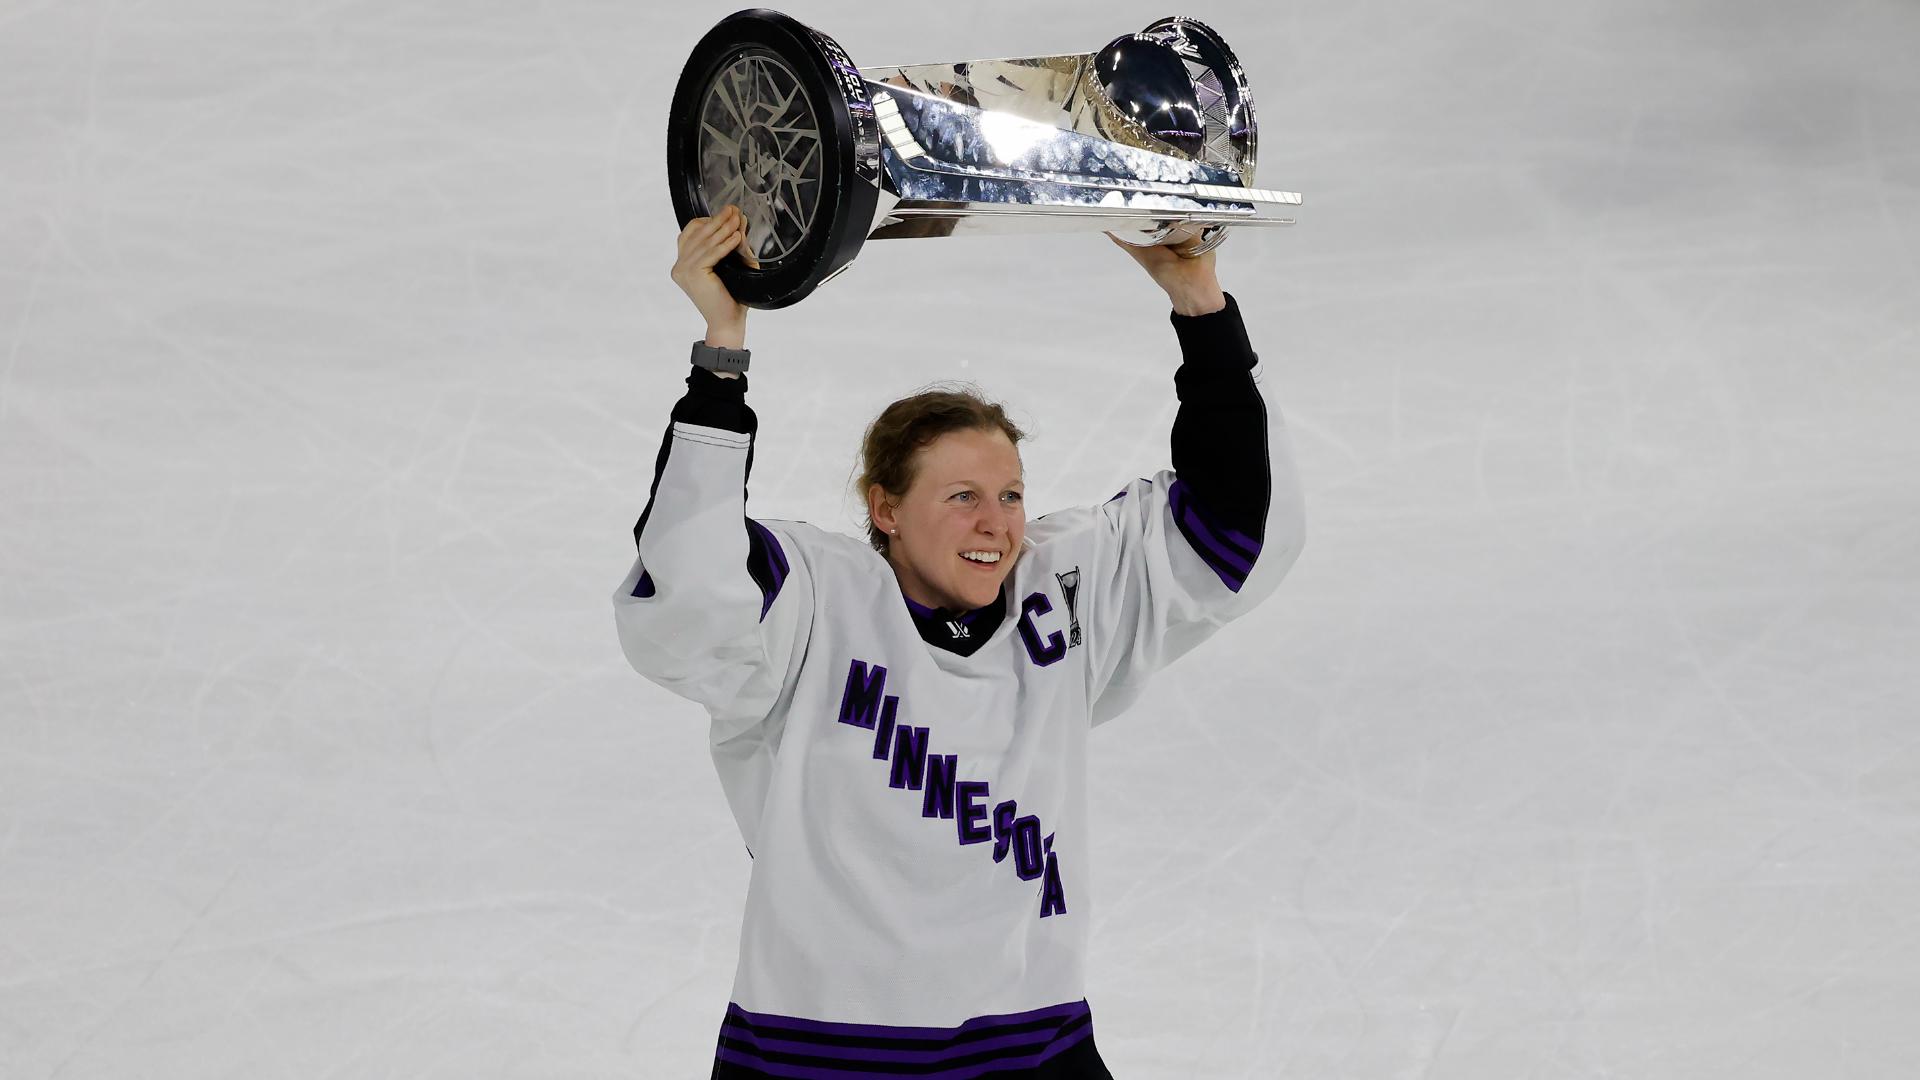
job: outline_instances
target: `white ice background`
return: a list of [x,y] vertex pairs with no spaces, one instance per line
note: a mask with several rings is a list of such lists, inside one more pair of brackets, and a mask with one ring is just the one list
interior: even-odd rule
[[[1259,108],[1259,185],[1304,193],[1296,228],[1236,233],[1217,254],[1297,441],[1309,508],[1307,550],[1274,600],[1166,673],[1139,707],[1095,735],[1091,1001],[1099,1042],[1118,1079],[1876,1078],[1920,1077],[1920,5],[1892,0],[1527,2],[853,3],[782,5],[870,65],[1091,50],[1166,13],[1203,18],[1237,49]],[[693,41],[738,3],[15,0],[0,5],[0,1075],[6,1078],[704,1077],[728,991],[749,863],[707,760],[703,714],[636,676],[618,652],[610,608],[698,316],[668,279],[675,231],[662,162],[669,94]],[[1032,510],[1095,501],[1165,462],[1177,349],[1163,295],[1124,254],[1097,233],[870,242],[850,271],[800,305],[749,320],[760,435],[751,507],[854,531],[848,483],[860,428],[885,401],[941,377],[974,379],[1027,423]]]

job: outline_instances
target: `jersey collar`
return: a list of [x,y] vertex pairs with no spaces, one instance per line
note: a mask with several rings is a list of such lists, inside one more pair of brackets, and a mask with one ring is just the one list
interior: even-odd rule
[[922,638],[930,645],[963,656],[968,656],[978,650],[1000,625],[1006,609],[1006,599],[1003,591],[986,607],[963,611],[945,608],[935,608],[920,604],[902,594],[902,598]]

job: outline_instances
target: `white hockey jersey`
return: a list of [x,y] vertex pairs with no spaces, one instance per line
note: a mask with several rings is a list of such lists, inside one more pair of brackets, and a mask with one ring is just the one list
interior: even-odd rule
[[[887,560],[863,541],[796,522],[747,519],[744,492],[752,432],[675,421],[662,450],[651,502],[638,530],[638,557],[613,597],[620,643],[635,670],[709,712],[713,762],[753,861],[732,995],[717,1050],[717,1076],[878,1076],[994,1077],[1030,1075],[1092,1035],[1083,966],[1091,907],[1085,771],[1088,732],[1132,703],[1148,677],[1271,594],[1303,547],[1303,506],[1279,412],[1260,400],[1251,351],[1226,359],[1218,395],[1234,394],[1259,447],[1266,498],[1249,500],[1263,519],[1222,520],[1170,469],[1133,482],[1104,504],[1036,518],[990,618],[927,611],[905,600]],[[1174,320],[1187,354],[1183,374],[1220,361],[1194,352],[1245,335],[1232,300],[1229,313]],[[937,626],[958,638],[981,634],[962,654],[933,641]],[[1187,426],[1204,432],[1210,418],[1195,414]]]

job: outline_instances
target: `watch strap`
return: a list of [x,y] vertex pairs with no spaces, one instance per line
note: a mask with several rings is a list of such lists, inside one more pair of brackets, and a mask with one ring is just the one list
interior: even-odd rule
[[745,373],[749,368],[750,350],[711,346],[697,339],[692,346],[691,362],[695,365],[717,372],[730,372]]

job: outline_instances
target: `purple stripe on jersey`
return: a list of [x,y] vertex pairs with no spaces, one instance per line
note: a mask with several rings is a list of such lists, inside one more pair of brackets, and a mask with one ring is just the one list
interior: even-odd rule
[[1181,518],[1192,536],[1200,541],[1216,559],[1235,570],[1243,577],[1252,570],[1251,562],[1215,537],[1199,514],[1189,505],[1182,513]]
[[755,1075],[786,1080],[847,1080],[865,1077],[894,1077],[905,1075],[932,1080],[976,1080],[1005,1075],[1011,1071],[1036,1069],[1085,1041],[1091,1034],[1091,1030],[1083,1027],[1080,1031],[1037,1053],[1009,1057],[971,1065],[928,1071],[917,1070],[907,1074],[894,1071],[875,1071],[869,1066],[853,1069],[833,1065],[823,1066],[769,1062],[748,1052],[720,1048],[715,1059],[722,1064],[752,1069]]
[[[962,1037],[968,1026],[986,1018],[977,1018],[951,1030],[843,1024],[823,1024],[783,1017],[766,1018],[783,1022],[806,1024],[813,1040],[822,1038],[817,1028],[841,1028],[842,1038],[890,1042],[895,1046],[847,1045],[753,1034],[735,1014],[752,1016],[732,1005],[722,1032],[716,1060],[759,1070],[767,1075],[795,1080],[843,1080],[850,1076],[877,1076],[874,1065],[894,1065],[910,1075],[945,1080],[967,1080],[1015,1069],[1031,1069],[1091,1037],[1091,1018],[1083,1001],[1066,1007],[1077,1011],[1049,1020],[1040,1020],[1031,1030],[1000,1034],[1001,1025],[979,1028]],[[927,1037],[902,1036],[908,1032],[938,1033]],[[920,1040],[926,1038],[925,1047],[900,1046]]]
[[1190,489],[1181,481],[1176,478],[1169,491],[1177,506],[1183,506],[1197,514],[1214,537],[1227,543],[1250,563],[1260,556],[1263,546],[1261,541],[1225,526],[1207,512],[1198,500],[1193,498]]
[[636,598],[646,599],[654,596],[657,590],[649,572],[643,571],[631,595]]
[[1179,530],[1193,549],[1231,591],[1238,593],[1251,569],[1253,560],[1258,554],[1259,543],[1231,530],[1219,530],[1252,546],[1254,550],[1251,558],[1222,540],[1215,532],[1218,527],[1203,516],[1182,482],[1176,480],[1169,490],[1171,508]]
[[727,1017],[744,1021],[758,1027],[845,1038],[882,1038],[941,1041],[953,1041],[981,1031],[1040,1021],[1064,1022],[1082,1016],[1090,1016],[1090,1010],[1084,999],[1014,1014],[994,1014],[976,1017],[950,1028],[860,1024],[823,1021],[772,1014],[752,1012],[730,1003],[727,1009]]
[[[745,520],[753,537],[759,540],[760,568],[764,569],[767,581],[760,583],[763,593],[763,604],[760,618],[763,622],[772,604],[779,593],[790,570],[782,548],[774,534],[762,524],[749,518]],[[750,564],[755,553],[750,551]]]
[[790,572],[790,566],[784,554],[783,549],[774,533],[758,522],[753,522],[763,534],[768,542],[771,556],[777,568],[779,578],[783,581]]
[[1215,573],[1229,591],[1237,593],[1244,584],[1245,580],[1244,575],[1239,574],[1216,558],[1211,557],[1205,546],[1191,531],[1185,523],[1181,522],[1179,531],[1207,567]]
[[[1004,1068],[1006,1058],[1018,1055],[1033,1055],[1049,1049],[1061,1034],[1052,1028],[1008,1034],[936,1049],[907,1049],[862,1046],[824,1047],[817,1043],[757,1036],[736,1024],[723,1028],[722,1037],[730,1051],[766,1059],[784,1058],[783,1064],[817,1063],[821,1065],[857,1062],[883,1063],[901,1065],[947,1065],[948,1070],[990,1062]],[[955,1064],[954,1059],[970,1059],[964,1064]],[[940,1072],[932,1072],[925,1075],[945,1075]]]

